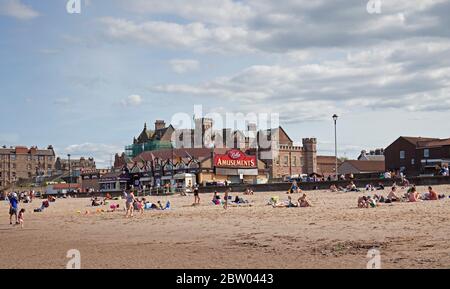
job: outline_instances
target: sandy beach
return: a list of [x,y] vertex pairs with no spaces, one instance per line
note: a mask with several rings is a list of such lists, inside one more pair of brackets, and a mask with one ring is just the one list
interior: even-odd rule
[[[59,199],[43,213],[32,213],[33,209],[41,206],[37,199],[33,204],[21,204],[27,211],[25,218],[25,228],[9,226],[8,204],[2,200],[0,207],[0,235],[3,245],[0,255],[0,268],[65,268],[67,250],[76,249],[81,252],[81,268],[362,268],[366,268],[368,250],[376,246],[381,252],[382,268],[450,268],[450,186],[441,186],[434,189],[447,195],[446,200],[411,203],[383,204],[375,209],[356,209],[357,198],[364,193],[333,193],[322,191],[307,192],[314,208],[274,208],[266,205],[271,196],[280,196],[281,201],[288,197],[282,192],[258,193],[252,196],[242,196],[250,201],[252,207],[231,207],[227,210],[211,204],[212,195],[201,195],[203,205],[192,208],[193,196],[147,197],[151,202],[171,200],[172,209],[165,211],[146,211],[144,215],[136,214],[133,219],[125,219],[123,210],[112,213],[95,213],[97,208],[91,208],[89,199]],[[111,201],[122,206],[125,201]],[[85,216],[84,211],[92,212]],[[423,187],[418,191],[425,192]]]

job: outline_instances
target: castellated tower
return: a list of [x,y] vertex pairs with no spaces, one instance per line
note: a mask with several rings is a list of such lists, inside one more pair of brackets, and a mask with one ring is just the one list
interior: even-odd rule
[[303,145],[304,155],[304,172],[308,174],[314,173],[317,172],[317,139],[315,138],[304,138],[302,141]]

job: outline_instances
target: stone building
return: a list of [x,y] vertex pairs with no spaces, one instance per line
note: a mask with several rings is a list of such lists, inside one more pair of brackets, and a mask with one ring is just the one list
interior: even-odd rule
[[29,148],[22,146],[11,147],[9,148],[5,147],[0,148],[0,189],[4,189],[13,185],[20,180],[29,180],[38,176],[41,177],[53,176],[55,172],[55,153],[53,147],[49,145],[47,149],[39,149],[36,147]]
[[203,148],[212,149],[238,149],[249,155],[257,155],[258,159],[265,163],[270,172],[270,179],[279,179],[288,176],[317,173],[317,140],[313,138],[304,138],[301,145],[296,145],[282,127],[258,131],[256,124],[248,123],[246,131],[234,130],[229,128],[215,129],[213,120],[208,118],[199,118],[194,121],[195,127],[191,129],[183,129],[175,130],[172,125],[166,126],[165,122],[160,120],[156,121],[154,130],[148,130],[146,123],[140,135],[133,140],[133,145],[127,146],[123,155],[116,155],[114,167],[119,168],[128,163],[130,159],[134,158],[144,152],[172,149],[189,149],[194,148],[199,149]]
[[69,168],[73,172],[80,172],[83,170],[95,170],[96,168],[96,164],[94,158],[91,157],[86,159],[87,158],[82,157],[78,159],[71,159],[70,162],[70,167],[69,164],[69,160],[58,157],[56,160],[55,165],[55,169],[58,173],[59,174],[63,174],[69,172]]

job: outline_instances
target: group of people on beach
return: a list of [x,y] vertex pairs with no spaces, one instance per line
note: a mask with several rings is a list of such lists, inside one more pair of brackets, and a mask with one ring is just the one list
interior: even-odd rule
[[[10,225],[20,225],[23,229],[24,225],[24,215],[26,211],[24,208],[20,209],[19,206],[21,199],[20,201],[19,195],[15,192],[10,192],[5,199],[9,204],[9,215]],[[14,218],[14,224],[13,221],[13,216]]]
[[157,203],[152,203],[146,200],[146,198],[140,198],[140,199],[135,196],[133,191],[124,191],[123,196],[125,200],[125,207],[126,213],[125,218],[129,218],[133,217],[134,212],[136,211],[143,215],[145,210],[166,210],[170,209],[171,205],[170,201],[167,201],[166,205],[164,207],[162,203],[162,202],[158,200]]
[[428,188],[428,192],[421,194],[418,192],[416,186],[411,186],[403,196],[398,193],[398,187],[394,184],[389,193],[385,198],[383,195],[374,194],[373,196],[363,196],[359,197],[357,203],[359,208],[373,208],[377,207],[381,203],[385,203],[387,204],[397,202],[408,202],[431,201],[435,201],[446,198],[443,194],[439,195],[430,185]]

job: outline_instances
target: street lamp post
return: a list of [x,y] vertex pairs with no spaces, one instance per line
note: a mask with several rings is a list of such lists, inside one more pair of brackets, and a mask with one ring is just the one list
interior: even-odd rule
[[71,168],[71,154],[66,155],[68,156],[69,173],[69,194],[71,190],[72,175]]
[[336,180],[339,180],[338,173],[338,156],[337,139],[337,125],[338,115],[336,114],[335,113],[332,117],[334,121],[335,137],[335,168]]

